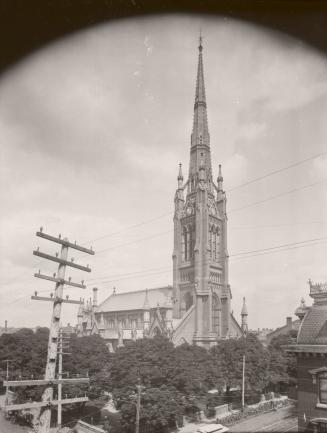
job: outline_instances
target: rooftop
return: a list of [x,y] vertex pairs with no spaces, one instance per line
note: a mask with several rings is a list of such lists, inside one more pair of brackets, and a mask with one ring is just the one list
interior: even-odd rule
[[96,308],[96,313],[105,312],[126,311],[143,310],[147,292],[149,308],[151,309],[155,308],[159,305],[161,307],[168,307],[171,301],[172,291],[172,285],[163,287],[120,293],[113,293]]

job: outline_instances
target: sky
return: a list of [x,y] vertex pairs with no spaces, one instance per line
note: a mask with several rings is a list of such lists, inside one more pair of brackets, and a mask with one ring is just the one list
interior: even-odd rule
[[[57,265],[32,255],[34,248],[53,254],[59,250],[59,246],[34,236],[41,225],[47,234],[65,236],[95,250],[95,257],[70,251],[76,263],[89,264],[93,272],[67,271],[74,281],[85,280],[88,288],[84,290],[66,287],[65,292],[71,299],[90,298],[94,286],[98,287],[100,301],[111,295],[114,285],[118,293],[172,284],[173,200],[177,184],[178,164],[182,162],[185,178],[188,167],[197,64],[199,32],[202,28],[205,81],[214,176],[217,177],[218,164],[222,164],[227,201],[228,223],[229,274],[234,315],[239,319],[244,295],[247,303],[249,328],[281,327],[300,303],[302,296],[310,306],[308,280],[326,281],[327,217],[327,57],[302,42],[274,31],[222,17],[167,15],[109,22],[73,34],[46,46],[30,55],[0,77],[0,170],[1,174],[0,255],[0,326],[8,319],[8,326],[49,326],[52,304],[29,299],[35,290],[47,297],[53,290],[53,283],[34,278],[33,272],[54,273]],[[63,323],[76,323],[77,306],[63,306]],[[269,177],[264,175],[294,165]],[[283,251],[276,247],[287,244]]]

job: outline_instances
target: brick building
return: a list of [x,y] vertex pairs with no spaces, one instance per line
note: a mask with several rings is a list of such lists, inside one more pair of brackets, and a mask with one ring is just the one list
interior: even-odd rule
[[327,283],[323,284],[314,284],[309,279],[310,289],[310,295],[314,300],[313,305],[298,311],[301,322],[296,344],[288,347],[288,351],[295,353],[297,357],[298,383],[298,425],[299,431],[327,432]]

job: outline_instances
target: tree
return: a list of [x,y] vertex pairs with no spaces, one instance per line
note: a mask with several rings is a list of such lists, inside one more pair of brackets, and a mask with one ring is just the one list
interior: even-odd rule
[[175,356],[170,371],[170,383],[186,396],[205,394],[208,390],[216,385],[217,381],[215,374],[215,369],[211,358],[208,354],[207,350],[202,347],[186,344],[184,344],[175,348]]
[[[185,400],[182,395],[176,388],[163,385],[159,387],[144,388],[141,395],[140,424],[143,430],[159,433],[167,431],[168,427],[175,427],[177,420],[184,412]],[[125,388],[123,393],[117,390],[114,394],[114,398],[121,413],[122,423],[125,430],[129,432],[134,431],[136,418],[136,402],[137,396],[136,391],[133,387]]]
[[18,379],[21,375],[24,378],[39,378],[44,374],[47,352],[47,348],[49,332],[49,328],[39,328],[34,332],[30,329],[24,328],[12,334],[4,334],[0,336],[0,361],[2,365],[5,359],[10,359],[10,377]]
[[149,387],[159,387],[171,381],[171,367],[175,357],[175,349],[172,343],[166,338],[162,336],[158,336],[152,339],[142,339],[130,342],[125,346],[117,349],[116,353],[111,358],[108,368],[112,389],[124,388],[131,384],[135,384],[139,376],[143,385]]
[[246,358],[245,379],[246,388],[251,392],[260,393],[265,388],[269,381],[267,370],[269,365],[269,355],[267,351],[262,345],[255,335],[249,333],[246,338],[236,339],[220,340],[217,346],[213,347],[210,351],[216,371],[215,374],[218,380],[224,380],[227,389],[234,387],[242,388],[242,369],[243,355],[245,354]]
[[270,358],[269,367],[269,377],[271,385],[275,388],[276,386],[279,390],[280,384],[295,384],[297,380],[297,368],[296,357],[294,354],[286,352],[285,347],[288,345],[293,343],[298,331],[293,330],[286,334],[277,336],[273,338],[268,346],[268,350]]

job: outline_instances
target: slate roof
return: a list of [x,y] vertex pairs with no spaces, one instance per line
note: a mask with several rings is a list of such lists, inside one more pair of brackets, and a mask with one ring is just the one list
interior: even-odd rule
[[[99,305],[96,310],[95,313],[106,312],[126,311],[139,310],[143,310],[144,302],[145,300],[146,290],[135,291],[129,292],[112,294]],[[158,288],[148,289],[148,297],[149,305],[150,309],[156,308],[158,303],[160,307],[168,306],[169,301],[171,300],[172,292],[172,286],[166,286]],[[171,309],[171,303],[170,306]]]
[[307,344],[309,345],[316,344],[318,345],[327,344],[327,305],[313,305],[308,311],[302,321],[299,332],[297,340],[297,344]]

